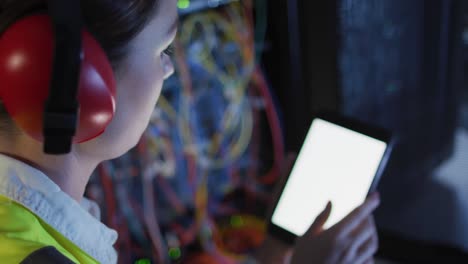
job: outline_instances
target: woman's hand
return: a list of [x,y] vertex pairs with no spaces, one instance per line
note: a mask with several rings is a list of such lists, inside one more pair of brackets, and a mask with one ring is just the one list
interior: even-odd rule
[[373,257],[378,248],[378,239],[375,224],[371,213],[377,208],[380,202],[378,194],[373,194],[362,204],[341,221],[327,230],[323,230],[323,226],[330,215],[332,208],[331,203],[328,203],[326,208],[316,219],[304,236],[297,239],[291,261],[292,264],[303,264],[307,263],[320,264],[362,264],[373,263]]

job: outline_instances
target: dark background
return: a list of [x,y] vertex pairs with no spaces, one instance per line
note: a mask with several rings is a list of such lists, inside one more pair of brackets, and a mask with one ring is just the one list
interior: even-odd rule
[[[386,173],[378,188],[382,197],[382,204],[375,217],[384,241],[381,253],[398,255],[404,247],[413,246],[413,250],[400,254],[431,257],[438,251],[440,256],[457,255],[457,250],[445,250],[445,246],[456,248],[460,245],[435,239],[419,239],[426,234],[407,234],[397,226],[392,226],[390,219],[396,219],[404,204],[416,199],[426,191],[425,183],[432,180],[434,169],[453,156],[455,134],[459,126],[466,126],[466,111],[461,110],[467,102],[468,86],[467,34],[468,18],[466,1],[456,0],[380,0],[288,1],[269,1],[269,28],[266,42],[270,44],[264,54],[263,65],[278,99],[285,131],[286,149],[298,153],[312,116],[319,110],[335,110],[358,119],[389,129],[399,139]],[[412,220],[423,222],[432,215],[413,214]],[[410,222],[403,217],[392,225]],[[443,195],[451,190],[442,189]],[[442,231],[445,222],[440,222]],[[464,201],[466,210],[468,201]]]

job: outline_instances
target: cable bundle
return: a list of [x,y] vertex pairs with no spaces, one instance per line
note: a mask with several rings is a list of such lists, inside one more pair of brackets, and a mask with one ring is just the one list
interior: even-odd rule
[[[219,263],[232,263],[233,255],[227,256],[225,247],[226,243],[225,234],[232,235],[240,229],[239,222],[232,229],[232,219],[252,219],[244,213],[261,215],[255,204],[268,204],[269,189],[279,175],[279,166],[282,162],[284,149],[280,124],[266,81],[256,62],[252,4],[249,0],[242,3],[234,3],[216,11],[210,10],[188,16],[182,21],[175,47],[176,74],[166,82],[148,128],[138,147],[123,157],[101,165],[88,189],[88,195],[100,202],[103,208],[104,222],[117,230],[120,234],[117,247],[122,263],[130,263],[141,257],[140,263],[149,263],[151,259],[159,263],[180,262],[187,258],[194,260],[193,252],[208,252]],[[247,221],[255,224],[244,227],[258,230],[253,241],[260,241],[264,228],[255,221]],[[272,154],[263,151],[269,144]],[[270,125],[265,134],[263,123]]]

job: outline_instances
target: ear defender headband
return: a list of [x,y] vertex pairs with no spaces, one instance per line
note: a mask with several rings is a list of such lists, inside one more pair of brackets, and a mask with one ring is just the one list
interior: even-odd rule
[[79,0],[47,0],[48,14],[35,14],[17,20],[3,32],[0,38],[0,99],[10,116],[23,131],[35,139],[44,142],[44,152],[50,154],[65,154],[70,152],[72,143],[81,143],[92,139],[102,134],[113,117],[115,110],[115,81],[113,71],[105,53],[96,40],[83,27],[81,9]]

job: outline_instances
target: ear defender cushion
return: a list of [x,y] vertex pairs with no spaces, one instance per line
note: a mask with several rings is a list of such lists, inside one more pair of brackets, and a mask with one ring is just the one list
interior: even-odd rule
[[[10,116],[21,129],[36,140],[42,141],[43,115],[46,100],[49,93],[49,84],[51,79],[54,50],[54,34],[51,19],[46,15],[39,14],[27,17],[17,21],[6,30],[0,37],[0,98]],[[105,53],[95,39],[86,31],[82,32],[82,58],[78,92],[79,114],[77,131],[73,143],[80,143],[94,138],[102,134],[113,117],[115,110],[115,100],[116,86],[113,71]]]

